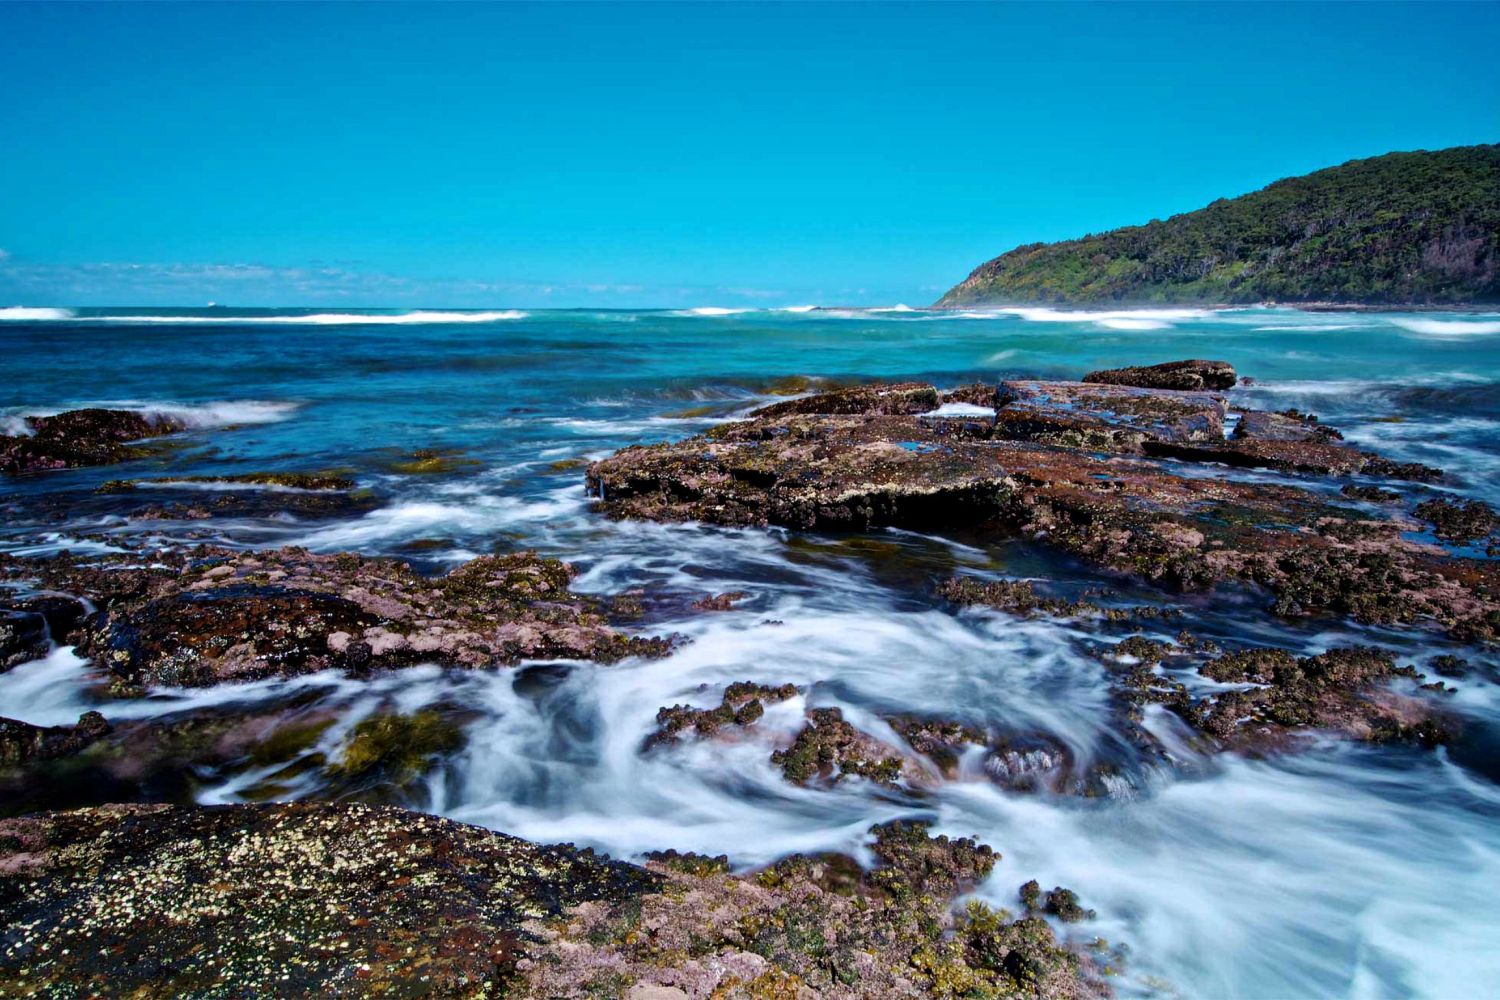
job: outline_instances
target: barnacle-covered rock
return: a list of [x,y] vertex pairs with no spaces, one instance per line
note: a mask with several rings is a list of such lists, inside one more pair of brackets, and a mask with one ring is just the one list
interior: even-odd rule
[[117,805],[0,821],[0,980],[13,995],[57,998],[96,995],[181,996],[297,996],[320,995],[483,997],[501,994],[522,951],[533,944],[523,926],[585,901],[624,902],[658,888],[661,876],[566,846],[547,847],[420,813],[348,802],[208,807]]

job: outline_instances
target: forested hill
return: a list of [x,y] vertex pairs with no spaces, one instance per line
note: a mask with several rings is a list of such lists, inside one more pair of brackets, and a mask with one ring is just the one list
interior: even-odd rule
[[940,307],[993,303],[1314,302],[1445,304],[1500,301],[1500,144],[1393,153],[1275,182],[1252,194],[1217,201],[1197,211],[1060,243],[1024,245],[981,265],[935,304]]

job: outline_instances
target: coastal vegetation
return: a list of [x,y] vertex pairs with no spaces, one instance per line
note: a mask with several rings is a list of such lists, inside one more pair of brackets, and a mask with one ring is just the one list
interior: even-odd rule
[[981,265],[935,304],[941,308],[993,303],[1282,303],[1447,304],[1500,302],[1500,143],[1432,151],[1398,152],[1344,164],[1276,182],[1251,194],[1217,200],[1203,209],[1067,241],[1025,244]]

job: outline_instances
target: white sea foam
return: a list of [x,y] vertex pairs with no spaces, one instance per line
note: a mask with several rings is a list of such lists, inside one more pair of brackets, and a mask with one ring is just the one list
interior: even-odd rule
[[1107,329],[1135,331],[1170,329],[1173,325],[1160,320],[1128,317],[1113,317],[1096,320],[1097,325]]
[[75,318],[73,311],[68,309],[58,308],[26,307],[5,307],[0,309],[0,321],[50,321],[69,320]]
[[325,313],[292,316],[138,315],[108,315],[92,318],[96,322],[165,325],[424,325],[486,323],[525,319],[529,314],[518,309],[481,312],[439,311],[417,311],[393,314]]
[[1279,325],[1267,325],[1254,327],[1255,332],[1329,332],[1342,331],[1361,328],[1360,324],[1283,324]]
[[1472,336],[1483,336],[1500,334],[1500,320],[1456,320],[1446,319],[1400,318],[1393,317],[1388,320],[1393,325],[1410,332],[1425,336],[1440,338],[1458,338]]
[[943,404],[936,409],[920,415],[922,416],[933,417],[993,417],[997,413],[994,408],[981,406],[963,402],[952,402]]
[[719,317],[747,313],[757,311],[753,308],[746,307],[738,308],[716,307],[695,307],[684,310],[679,310],[674,314],[713,317]]

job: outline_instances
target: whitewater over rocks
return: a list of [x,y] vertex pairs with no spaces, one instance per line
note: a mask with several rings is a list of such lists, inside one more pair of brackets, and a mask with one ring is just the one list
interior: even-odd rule
[[[661,396],[658,415],[549,417],[549,437],[514,465],[483,462],[434,429],[333,462],[252,446],[229,462],[208,452],[238,436],[132,410],[84,409],[32,419],[6,442],[16,534],[0,564],[0,715],[0,889],[0,977],[46,997],[123,987],[197,993],[693,997],[1083,997],[1150,993],[1163,978],[1186,995],[1330,993],[1326,972],[1299,968],[1287,942],[1315,926],[1343,935],[1353,901],[1320,882],[1316,906],[1285,901],[1309,867],[1354,886],[1365,863],[1354,823],[1428,838],[1417,855],[1441,881],[1464,862],[1451,846],[1477,834],[1467,815],[1425,808],[1417,792],[1499,806],[1485,781],[1500,600],[1495,512],[1470,489],[1474,468],[1456,451],[1457,472],[1308,411],[1317,402],[1242,383],[1229,362],[1200,360],[1069,373],[1047,366],[986,379],[772,380]],[[1411,937],[1388,953],[1442,952],[1447,924],[1399,922]],[[594,426],[645,428],[646,443],[587,443]],[[1267,824],[1254,851],[1228,831],[1253,816]],[[526,434],[524,413],[460,418]],[[203,450],[204,462],[152,451],[159,439]],[[1398,974],[1442,996],[1442,969]],[[715,310],[661,322],[736,323],[741,315]],[[1255,856],[1266,866],[1265,886],[1234,876]],[[1147,854],[1152,844],[1175,854],[1176,875]],[[1417,871],[1391,876],[1410,899]],[[565,843],[608,846],[619,862]]]

